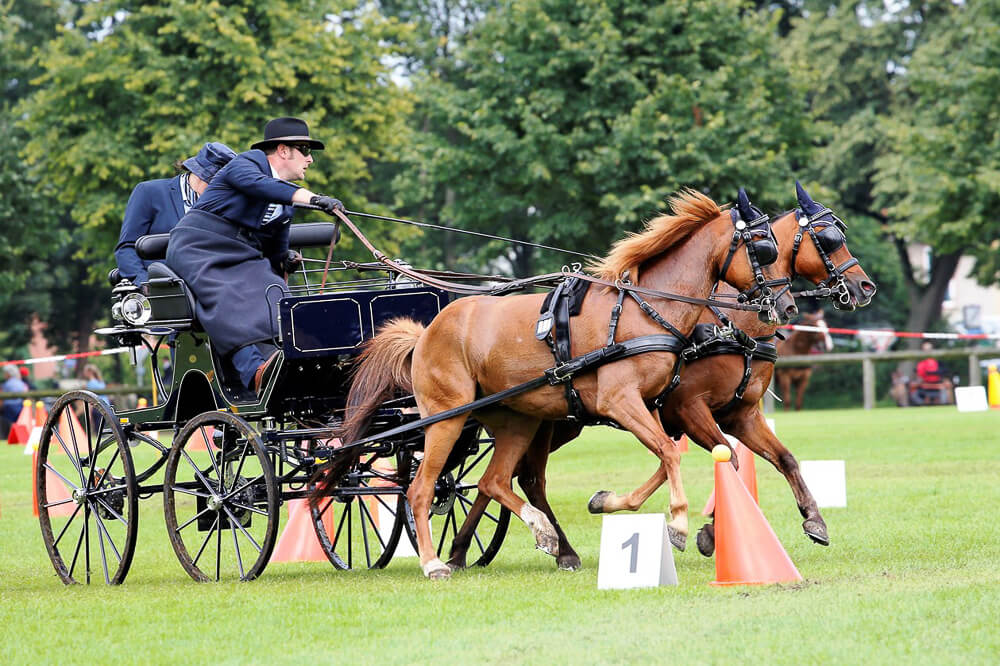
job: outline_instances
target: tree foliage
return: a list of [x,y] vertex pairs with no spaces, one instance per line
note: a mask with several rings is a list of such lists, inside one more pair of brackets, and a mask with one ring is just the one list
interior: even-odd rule
[[43,50],[38,92],[21,106],[30,138],[24,155],[39,167],[81,229],[79,252],[100,269],[110,268],[124,207],[132,187],[141,180],[172,175],[172,163],[193,154],[206,140],[220,140],[240,151],[259,138],[266,120],[279,115],[301,115],[327,147],[308,172],[308,186],[317,191],[330,191],[356,207],[367,202],[365,187],[370,161],[383,158],[396,142],[409,102],[390,78],[382,58],[391,55],[388,43],[402,37],[402,26],[348,2],[331,1],[258,3],[249,1],[196,3],[168,0],[156,3],[96,2],[86,5],[83,16]]
[[[432,118],[431,131],[418,131],[406,156],[409,169],[399,180],[401,199],[410,211],[431,204],[438,207],[442,221],[465,228],[489,229],[520,238],[601,253],[626,229],[635,229],[643,218],[655,214],[666,196],[684,186],[704,188],[724,203],[743,185],[765,204],[791,199],[794,163],[803,161],[809,146],[805,118],[786,70],[775,62],[772,20],[766,15],[742,12],[743,4],[734,0],[667,2],[534,1],[501,3],[470,31],[458,55],[462,85],[431,75],[418,79],[414,89]],[[522,249],[513,258],[520,274],[536,269],[530,253]],[[718,25],[731,26],[732,38],[719,39]]]

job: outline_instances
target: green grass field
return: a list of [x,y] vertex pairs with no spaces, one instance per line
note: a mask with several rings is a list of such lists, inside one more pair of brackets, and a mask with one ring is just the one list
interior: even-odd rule
[[[714,562],[699,555],[693,541],[712,482],[711,458],[699,448],[684,456],[682,471],[691,506],[692,537],[686,553],[675,554],[680,586],[628,591],[596,590],[601,519],[586,513],[586,500],[597,489],[630,490],[654,471],[655,461],[630,435],[596,428],[552,457],[548,485],[553,506],[585,565],[576,573],[557,571],[553,559],[534,549],[529,530],[516,520],[496,561],[489,568],[466,571],[439,585],[424,580],[414,559],[397,559],[382,571],[338,572],[326,563],[273,564],[253,583],[196,584],[181,570],[166,539],[160,495],[143,502],[137,553],[125,586],[63,586],[53,572],[30,508],[30,459],[16,446],[0,446],[0,664],[55,663],[495,663],[984,663],[1000,663],[1000,519],[1000,411],[959,415],[953,407],[900,410],[846,410],[777,415],[777,432],[799,459],[846,459],[849,508],[823,510],[833,543],[828,549],[813,544],[801,533],[800,518],[784,479],[766,463],[757,462],[761,508],[805,580],[801,585],[713,588]],[[646,512],[664,512],[669,498],[663,488],[647,503]]]

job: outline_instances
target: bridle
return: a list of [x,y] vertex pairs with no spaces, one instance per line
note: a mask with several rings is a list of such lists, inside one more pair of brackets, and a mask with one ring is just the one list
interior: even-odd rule
[[[835,305],[847,307],[851,305],[851,295],[843,274],[850,268],[859,264],[858,260],[852,257],[839,266],[835,265],[829,256],[846,243],[846,224],[828,208],[824,208],[811,216],[800,209],[795,210],[798,229],[794,237],[792,253],[792,278],[796,277],[795,264],[804,232],[809,234],[827,272],[827,278],[817,285],[821,289],[828,289]],[[817,230],[816,225],[826,223]],[[822,219],[828,216],[833,219]]]
[[[719,276],[720,281],[724,280],[733,259],[741,243],[745,246],[748,258],[754,277],[754,285],[738,293],[737,298],[738,303],[760,303],[761,311],[768,310],[773,311],[778,298],[791,289],[791,277],[767,279],[762,272],[762,267],[774,263],[778,256],[777,242],[771,229],[769,217],[761,212],[753,221],[745,222],[736,208],[731,208],[730,217],[734,230],[728,253]],[[772,292],[772,287],[781,287],[777,293]],[[753,208],[754,213],[760,213],[757,209]]]

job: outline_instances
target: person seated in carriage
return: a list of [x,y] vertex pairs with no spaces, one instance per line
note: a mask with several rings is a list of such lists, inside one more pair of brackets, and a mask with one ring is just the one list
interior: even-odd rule
[[230,360],[244,386],[258,394],[279,354],[272,344],[277,327],[275,301],[288,293],[285,275],[297,270],[302,258],[288,249],[289,229],[295,203],[314,205],[331,214],[345,209],[339,200],[313,192],[290,181],[303,179],[313,159],[312,150],[323,150],[325,144],[310,137],[307,123],[295,117],[279,117],[266,123],[263,140],[254,143],[250,150],[236,156],[219,171],[196,203],[171,232],[165,262],[190,287],[196,302],[196,315],[218,353]]
[[150,260],[142,260],[135,250],[136,241],[144,235],[168,233],[175,227],[181,218],[197,201],[217,172],[235,156],[235,152],[224,143],[211,142],[205,144],[197,154],[175,165],[180,174],[172,178],[144,181],[135,186],[128,200],[119,240],[114,253],[120,276],[140,286],[148,280],[147,271]]
[[[936,358],[929,357],[920,361],[916,367],[916,374],[919,380],[912,387],[910,399],[911,403],[919,405],[932,404],[949,404],[951,392],[953,387],[946,368],[940,364]],[[921,346],[922,351],[929,351],[933,349],[932,343],[924,342]]]

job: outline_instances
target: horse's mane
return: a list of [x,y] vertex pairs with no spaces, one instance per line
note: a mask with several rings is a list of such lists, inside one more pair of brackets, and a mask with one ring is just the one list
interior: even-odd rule
[[704,223],[720,215],[722,211],[716,202],[702,193],[686,188],[668,200],[672,214],[659,216],[647,221],[644,232],[630,234],[616,242],[607,256],[588,267],[604,280],[616,280],[627,270],[633,282],[638,279],[638,270],[643,262],[684,241]]

